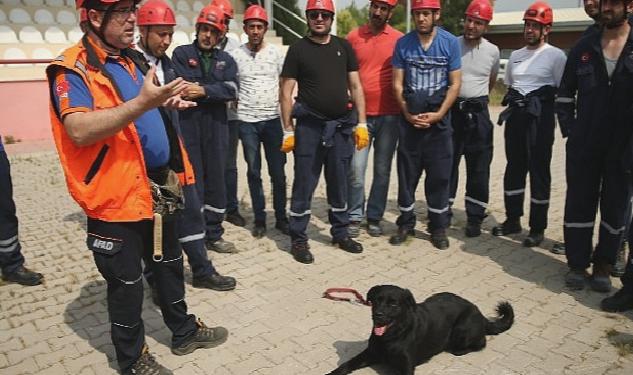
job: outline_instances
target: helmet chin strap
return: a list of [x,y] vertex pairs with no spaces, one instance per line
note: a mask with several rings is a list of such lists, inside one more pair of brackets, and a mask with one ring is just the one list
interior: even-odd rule
[[119,48],[114,46],[107,41],[105,37],[105,29],[108,23],[112,17],[112,11],[114,8],[115,4],[112,4],[106,9],[99,29],[96,29],[91,22],[88,23],[90,30],[102,40],[100,41],[108,47],[114,50],[119,50]]

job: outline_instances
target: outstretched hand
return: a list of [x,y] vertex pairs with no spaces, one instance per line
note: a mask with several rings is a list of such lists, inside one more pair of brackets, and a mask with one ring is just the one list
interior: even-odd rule
[[154,82],[156,67],[152,66],[148,71],[144,78],[144,82],[140,92],[138,98],[146,109],[150,109],[158,107],[162,105],[171,98],[179,94],[183,91],[187,84],[182,78],[178,78],[162,86],[156,85]]

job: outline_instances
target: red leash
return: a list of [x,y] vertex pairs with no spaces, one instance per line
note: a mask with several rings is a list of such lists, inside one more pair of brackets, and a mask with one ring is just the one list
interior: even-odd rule
[[[354,289],[348,288],[329,288],[324,292],[323,297],[334,301],[344,301],[357,304],[358,303],[367,306],[372,306],[369,302],[365,300],[361,293],[360,293]],[[350,293],[354,295],[356,299],[335,296],[334,293]]]

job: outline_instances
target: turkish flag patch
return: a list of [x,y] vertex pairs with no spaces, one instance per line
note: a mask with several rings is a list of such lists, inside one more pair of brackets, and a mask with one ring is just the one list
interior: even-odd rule
[[188,60],[188,64],[192,67],[197,67],[198,65],[198,61],[196,59],[192,58],[191,58]]
[[58,83],[55,89],[56,93],[59,98],[67,98],[68,96],[68,83],[65,81],[63,81]]

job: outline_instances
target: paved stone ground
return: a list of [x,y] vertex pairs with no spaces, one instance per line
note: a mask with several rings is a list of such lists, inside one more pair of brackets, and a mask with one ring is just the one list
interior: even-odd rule
[[[633,341],[633,314],[606,314],[598,309],[604,295],[589,291],[571,292],[564,289],[565,258],[548,252],[554,241],[561,240],[564,191],[564,155],[561,138],[556,141],[552,170],[554,183],[547,240],[540,249],[521,248],[522,235],[495,239],[488,230],[503,217],[502,182],[504,159],[501,128],[497,128],[491,187],[490,216],[485,223],[485,233],[477,239],[465,239],[462,228],[465,222],[462,199],[458,199],[456,221],[450,232],[451,248],[440,253],[432,248],[422,225],[418,225],[417,236],[402,247],[390,247],[386,237],[372,238],[363,233],[360,238],[366,249],[361,255],[348,254],[329,244],[324,184],[320,184],[315,197],[309,234],[316,261],[312,266],[296,263],[288,253],[290,240],[272,229],[265,239],[253,240],[247,229],[226,225],[228,238],[242,250],[241,254],[211,254],[220,271],[238,278],[237,290],[223,293],[191,288],[187,266],[187,300],[192,311],[208,323],[225,325],[232,332],[226,345],[178,358],[169,352],[170,335],[149,297],[145,298],[144,316],[148,344],[163,364],[182,374],[324,374],[363,349],[372,327],[368,307],[323,299],[322,292],[329,287],[353,287],[364,293],[375,284],[390,283],[409,288],[419,301],[440,290],[457,293],[477,304],[485,315],[491,315],[498,300],[510,300],[516,312],[516,323],[508,332],[490,338],[486,350],[460,357],[442,353],[417,369],[417,374],[633,374],[633,355],[620,355],[617,342]],[[85,217],[68,195],[57,158],[49,146],[9,146],[24,251],[29,266],[45,274],[46,284],[36,287],[0,286],[0,374],[107,374],[116,372],[113,347],[110,341],[104,284],[84,244]],[[395,177],[390,190],[385,230],[392,234],[397,213]],[[246,164],[239,162],[241,210],[252,219],[244,174]],[[358,374],[392,374],[387,368],[362,369]],[[291,164],[285,169],[291,175]],[[422,187],[417,196],[423,198]]]

